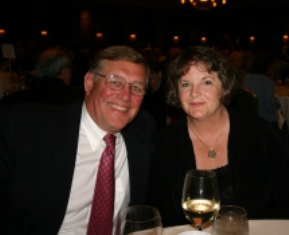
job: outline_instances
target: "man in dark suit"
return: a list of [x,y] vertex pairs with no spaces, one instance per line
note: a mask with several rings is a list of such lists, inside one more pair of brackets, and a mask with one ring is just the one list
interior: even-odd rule
[[144,204],[147,190],[148,176],[148,169],[150,158],[150,138],[155,129],[155,125],[152,117],[144,111],[139,111],[147,83],[148,69],[142,56],[134,50],[125,46],[114,46],[103,50],[97,54],[84,78],[85,96],[84,100],[65,105],[29,104],[21,104],[2,107],[0,112],[0,234],[25,234],[34,235],[73,234],[77,235],[94,234],[87,232],[95,184],[102,154],[105,144],[102,138],[108,133],[115,135],[116,139],[114,162],[115,180],[115,190],[113,224],[113,231],[109,234],[114,234],[118,211],[131,204]]

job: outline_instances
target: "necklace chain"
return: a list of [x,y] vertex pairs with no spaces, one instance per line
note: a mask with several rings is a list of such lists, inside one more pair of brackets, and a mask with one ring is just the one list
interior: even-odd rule
[[188,123],[188,125],[190,129],[197,138],[204,146],[208,148],[209,152],[208,150],[208,157],[211,158],[215,158],[217,154],[216,153],[214,149],[215,145],[216,145],[218,140],[222,133],[225,128],[226,120],[226,118],[225,118],[223,126],[215,140],[213,145],[211,146],[213,147],[208,146],[199,136],[196,132],[197,131],[194,131],[190,123]]

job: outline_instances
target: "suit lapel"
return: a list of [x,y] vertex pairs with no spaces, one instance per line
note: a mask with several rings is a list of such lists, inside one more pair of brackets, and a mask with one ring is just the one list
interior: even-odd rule
[[133,125],[123,131],[122,132],[125,142],[127,148],[129,172],[130,182],[130,204],[137,204],[144,203],[146,195],[148,182],[148,173],[150,157],[150,149],[141,142],[143,135],[141,131],[135,126]]
[[64,112],[63,119],[63,128],[59,129],[57,138],[59,142],[57,150],[57,164],[59,165],[54,167],[54,174],[53,178],[57,180],[53,181],[55,189],[59,188],[59,190],[55,192],[55,196],[52,196],[59,206],[57,209],[57,213],[55,213],[55,222],[59,222],[54,224],[56,227],[60,227],[64,217],[67,208],[73,177],[77,152],[79,133],[81,114],[81,104],[83,104],[78,102],[68,107],[67,111]]

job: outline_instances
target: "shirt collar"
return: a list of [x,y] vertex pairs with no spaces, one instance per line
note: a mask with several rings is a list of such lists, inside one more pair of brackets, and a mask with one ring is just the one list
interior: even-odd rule
[[[97,147],[103,139],[103,138],[107,133],[98,127],[98,126],[92,119],[90,115],[87,110],[85,103],[84,103],[82,107],[82,113],[81,128],[83,128],[91,147],[93,150],[97,148]],[[119,133],[118,133],[113,134],[117,137],[116,142],[116,146],[118,143],[120,138],[119,138],[121,134]]]

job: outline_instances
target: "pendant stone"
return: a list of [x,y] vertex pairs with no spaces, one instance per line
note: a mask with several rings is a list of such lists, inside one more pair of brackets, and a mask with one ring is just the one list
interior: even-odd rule
[[212,148],[210,151],[209,149],[208,156],[210,158],[215,158],[216,154],[216,153]]

